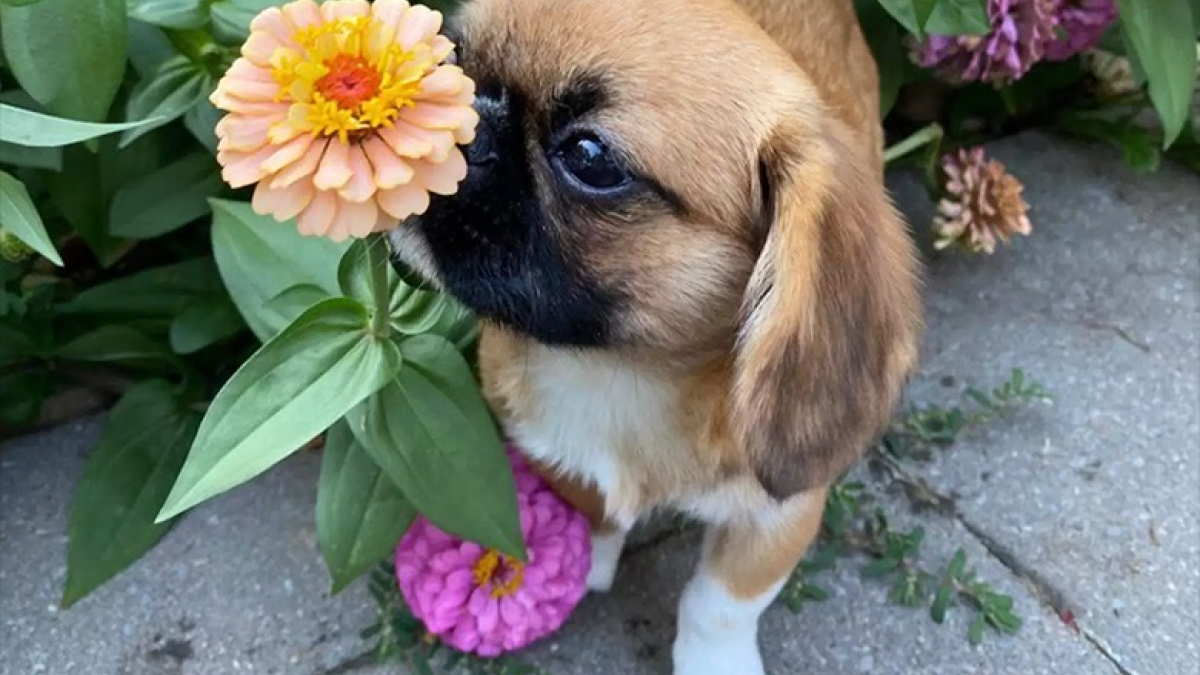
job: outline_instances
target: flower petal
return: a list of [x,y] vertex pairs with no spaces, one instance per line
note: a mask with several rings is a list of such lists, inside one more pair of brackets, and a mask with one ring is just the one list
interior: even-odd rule
[[232,150],[251,152],[267,144],[269,131],[276,122],[268,117],[261,117],[234,115],[224,116],[217,126],[217,134],[223,143],[222,148]]
[[325,21],[333,21],[340,18],[358,16],[364,16],[370,14],[370,4],[365,0],[328,0],[320,5],[320,14]]
[[351,237],[362,238],[371,233],[378,217],[378,207],[373,200],[358,202],[342,200],[339,206],[338,219]]
[[329,141],[314,141],[300,158],[276,174],[271,182],[274,187],[283,187],[299,180],[307,178],[316,171],[324,154]]
[[453,65],[442,65],[421,80],[421,91],[413,98],[420,99],[428,99],[438,97],[452,97],[460,93],[466,85],[467,80],[461,68]]
[[313,142],[312,136],[305,135],[293,139],[287,143],[280,146],[271,146],[277,148],[275,152],[263,162],[263,171],[269,174],[274,174],[295,162],[306,154]]
[[398,27],[405,14],[410,9],[410,4],[405,0],[376,0],[372,5],[372,16],[385,26],[390,29],[393,34]]
[[452,195],[457,191],[459,183],[465,178],[467,171],[467,166],[464,156],[458,149],[454,149],[444,162],[435,163],[424,160],[412,160],[416,174],[415,180],[431,192],[442,195]]
[[377,193],[377,200],[380,207],[397,220],[403,220],[410,216],[424,213],[428,207],[430,199],[427,191],[411,183]]
[[311,203],[316,193],[311,184],[306,182],[299,182],[283,187],[275,187],[264,182],[257,185],[251,203],[255,212],[261,214],[269,214],[281,221],[285,221],[295,217]]
[[321,18],[319,7],[313,0],[295,0],[297,1],[287,3],[280,8],[282,12],[296,29],[302,29],[320,22]]
[[389,127],[382,127],[377,130],[377,136],[383,140],[391,149],[394,153],[402,157],[414,158],[429,155],[434,149],[433,143],[423,134],[409,133],[417,127],[398,122]]
[[381,139],[372,137],[363,143],[362,148],[373,170],[373,180],[378,189],[388,189],[411,182],[415,172],[412,167],[397,156]]
[[315,194],[311,202],[297,217],[297,228],[301,235],[315,236],[326,235],[335,219],[337,208],[337,198],[333,192],[321,191]]
[[410,108],[404,109],[400,114],[400,119],[421,128],[452,131],[462,126],[476,124],[478,120],[478,115],[472,108],[464,106],[452,106],[442,105],[426,101],[420,101]]
[[413,5],[405,14],[400,23],[397,38],[399,45],[404,49],[410,49],[419,43],[431,41],[441,28],[442,20],[441,13],[430,9],[422,5]]
[[349,164],[351,171],[351,179],[339,189],[339,196],[350,202],[362,202],[371,198],[376,190],[372,166],[364,152],[362,146],[355,146],[350,149],[349,158]]
[[318,189],[327,190],[333,190],[341,187],[348,182],[352,173],[349,163],[349,145],[332,139],[327,147],[319,168],[313,179],[314,183]]
[[222,176],[226,183],[235,188],[239,188],[255,183],[267,175],[262,168],[263,162],[276,151],[275,147],[268,145],[252,153],[242,153],[234,151],[218,151],[218,161],[222,166]]

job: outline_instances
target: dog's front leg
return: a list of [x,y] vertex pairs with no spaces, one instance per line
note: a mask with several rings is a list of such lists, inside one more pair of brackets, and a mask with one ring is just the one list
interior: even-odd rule
[[611,589],[626,539],[627,530],[606,516],[603,496],[593,484],[533,461],[532,466],[552,488],[555,492],[588,518],[591,529],[591,543],[592,559],[587,582],[588,590],[606,592]]
[[696,572],[684,590],[679,609],[677,634],[673,649],[674,675],[764,675],[764,669],[757,642],[757,631],[760,614],[769,606],[819,530],[826,490],[820,489],[792,497],[768,514],[758,514],[745,521],[711,526],[706,533],[702,556]]

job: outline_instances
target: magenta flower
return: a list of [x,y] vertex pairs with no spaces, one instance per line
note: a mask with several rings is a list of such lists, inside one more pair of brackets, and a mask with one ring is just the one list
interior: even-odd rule
[[1044,57],[1047,44],[1056,39],[1054,5],[1061,0],[989,0],[987,9],[991,24],[991,31],[984,35],[953,36],[931,35],[922,43],[914,45],[913,58],[920,66],[936,68],[946,79],[957,83],[981,81],[1001,86],[1021,78],[1036,63]]
[[1056,0],[1057,4],[1054,13],[1058,28],[1058,37],[1048,44],[1045,51],[1045,57],[1050,60],[1057,61],[1065,60],[1081,52],[1095,47],[1118,16],[1118,10],[1113,0]]
[[586,518],[554,493],[510,447],[509,456],[514,468],[522,530],[530,560],[525,565],[500,553],[448,535],[420,516],[402,539],[396,552],[396,568],[400,589],[413,614],[424,623],[430,633],[456,649],[489,658],[524,647],[560,628],[586,593],[586,580],[591,564],[589,526]]

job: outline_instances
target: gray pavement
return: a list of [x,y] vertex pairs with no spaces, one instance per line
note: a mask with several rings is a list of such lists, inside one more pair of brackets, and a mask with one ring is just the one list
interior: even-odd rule
[[[777,606],[764,619],[762,639],[769,669],[776,674],[1194,675],[1200,668],[1200,178],[1169,166],[1154,175],[1133,176],[1108,150],[1033,133],[997,143],[989,149],[1025,181],[1037,231],[992,257],[945,254],[930,260],[925,360],[908,393],[914,403],[958,401],[964,387],[997,385],[1019,366],[1056,396],[1053,403],[1024,409],[965,436],[958,444],[913,468],[958,506],[954,515],[912,510],[904,495],[882,490],[883,507],[903,524],[921,524],[929,533],[923,556],[936,563],[963,546],[982,577],[1013,596],[1025,627],[1014,637],[990,635],[978,649],[965,641],[967,613],[953,610],[945,626],[932,624],[926,612],[888,605],[885,585],[861,578],[854,561],[818,578],[835,596],[795,614]],[[65,569],[65,525],[71,490],[103,419],[97,416],[0,445],[0,675],[218,675],[244,673],[315,675],[379,675],[403,671],[366,664],[358,631],[374,619],[374,606],[360,585],[331,598],[311,525],[318,457],[301,453],[256,481],[192,512],[143,561],[68,611],[56,608]],[[528,657],[555,675],[667,675],[674,604],[695,560],[695,534],[644,537],[625,559],[613,594],[589,598],[562,631],[529,651]],[[896,176],[896,198],[919,227],[928,221],[929,206],[908,176]],[[1059,618],[1068,611],[1077,618],[1078,631]]]

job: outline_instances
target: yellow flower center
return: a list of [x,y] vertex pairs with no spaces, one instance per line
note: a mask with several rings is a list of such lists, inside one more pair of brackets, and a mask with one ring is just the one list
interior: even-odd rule
[[413,105],[421,80],[437,66],[432,49],[423,43],[406,50],[396,43],[394,31],[369,15],[341,18],[302,29],[292,36],[298,48],[279,47],[271,57],[272,75],[281,87],[278,100],[290,102],[288,118],[270,131],[273,137],[291,137],[296,130],[318,136],[339,136],[345,143],[351,134],[390,125],[402,109]]
[[520,562],[490,549],[475,564],[473,573],[476,585],[482,588],[490,588],[491,596],[496,599],[512,595],[521,587],[523,581],[524,565]]

